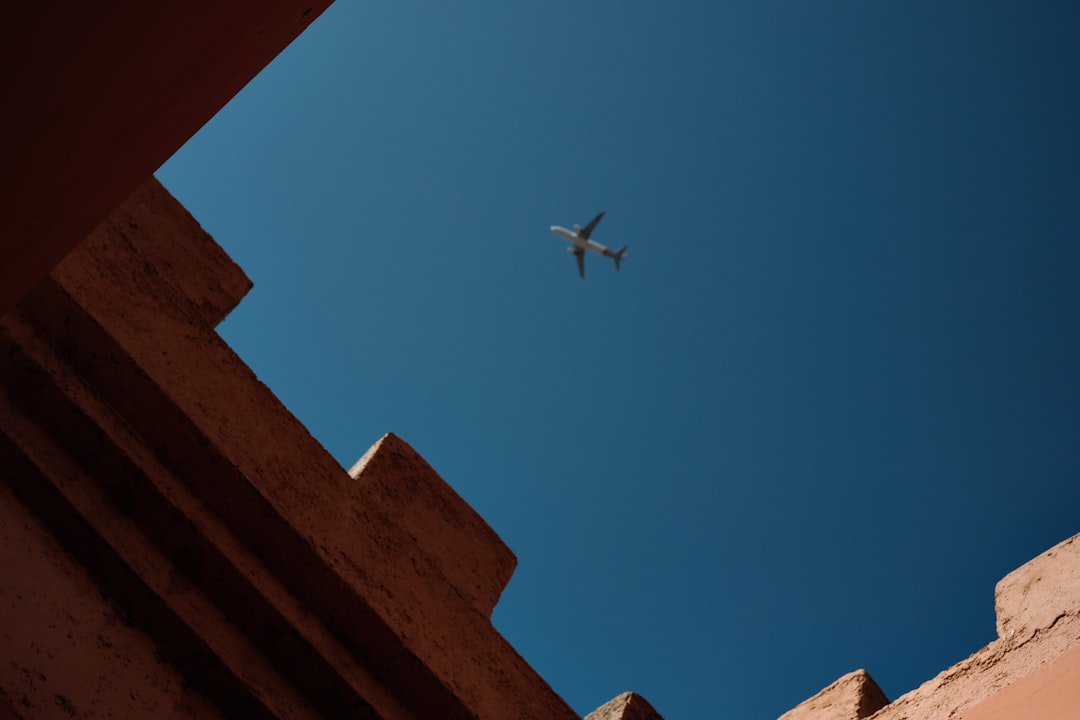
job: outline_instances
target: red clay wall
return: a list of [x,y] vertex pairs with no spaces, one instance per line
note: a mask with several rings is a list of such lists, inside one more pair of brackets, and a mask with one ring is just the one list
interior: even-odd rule
[[586,716],[584,720],[663,720],[659,713],[640,695],[629,691],[618,696]]
[[574,714],[491,627],[488,617],[515,565],[513,555],[470,508],[403,441],[388,435],[348,475],[336,464],[212,331],[251,284],[168,193],[147,177],[330,4],[328,0],[106,0],[90,3],[41,0],[7,6],[0,60],[8,70],[0,128],[6,143],[0,174],[0,389],[0,563],[0,717],[211,717],[217,713],[243,717],[572,718]]
[[0,322],[0,460],[6,485],[0,517],[12,569],[0,591],[6,611],[0,627],[7,655],[0,664],[0,698],[25,717],[40,717],[43,708],[143,717],[150,705],[175,715],[206,716],[208,706],[242,717],[518,718],[577,719],[571,710],[490,625],[490,614],[515,565],[514,556],[476,513],[403,440],[387,435],[347,474],[212,330],[251,285],[182,207],[155,181],[142,187]]
[[1076,720],[1080,715],[1080,647],[1076,647],[963,712],[959,720]]
[[1014,571],[999,582],[995,594],[999,638],[976,653],[889,704],[866,698],[866,693],[880,693],[876,685],[854,685],[848,681],[863,671],[845,677],[782,716],[782,720],[958,720],[1073,720],[1080,717],[1080,534],[1062,542]]
[[0,627],[4,655],[0,673],[0,708],[6,702],[15,717],[84,717],[177,718],[218,718],[217,706],[186,683],[180,672],[159,657],[153,640],[122,620],[89,573],[64,550],[45,524],[18,501],[10,485],[0,484]]

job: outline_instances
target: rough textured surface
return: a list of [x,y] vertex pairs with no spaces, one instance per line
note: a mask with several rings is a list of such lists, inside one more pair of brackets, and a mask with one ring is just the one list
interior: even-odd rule
[[888,699],[880,688],[865,670],[859,669],[842,677],[816,695],[781,716],[781,720],[862,720],[870,716],[888,704]]
[[0,668],[0,718],[11,717],[3,713],[4,704],[28,718],[48,717],[213,718],[219,716],[215,705],[186,684],[178,670],[158,658],[151,638],[126,624],[99,592],[88,573],[62,549],[43,524],[18,502],[8,485],[0,484],[0,625],[0,646],[5,650]]
[[[379,523],[379,536],[393,541],[395,547],[410,551],[417,549],[426,554],[426,560],[452,584],[465,600],[486,616],[490,616],[516,565],[516,558],[483,519],[456,494],[412,448],[393,434],[388,434],[376,443],[348,472],[357,482],[357,491],[363,494],[364,523]],[[409,562],[409,557],[402,557],[398,562]]]
[[[152,181],[121,207],[0,322],[0,457],[9,489],[108,597],[113,613],[135,628],[115,652],[132,655],[143,631],[165,662],[141,665],[159,686],[178,673],[226,714],[247,717],[532,718],[576,720],[576,715],[490,625],[490,611],[514,569],[514,557],[480,517],[402,440],[389,435],[369,451],[351,476],[340,467],[212,330],[250,283],[164,189]],[[62,693],[81,708],[103,700]],[[15,679],[0,677],[0,689],[19,688]],[[75,620],[62,615],[55,623],[63,631]]]
[[[996,593],[997,625],[1000,637],[977,652],[885,706],[871,716],[875,720],[948,720],[962,717],[966,720],[1001,720],[1021,717],[1025,720],[1056,720],[1078,717],[1073,709],[1080,706],[1077,678],[1080,666],[1080,563],[1080,536],[1073,536],[1007,575],[998,585]],[[819,712],[804,712],[797,720],[832,720],[831,709],[821,708]],[[788,712],[783,720],[795,720]]]
[[640,695],[630,692],[625,692],[586,716],[584,720],[663,720],[662,716]]
[[1080,646],[1075,648],[962,713],[960,720],[1076,720],[1080,715]]
[[1036,632],[1052,627],[1059,619],[1080,614],[1080,536],[1075,536],[1057,545],[1009,574],[998,583],[995,593],[995,606],[997,617],[997,630],[999,638],[1015,643],[1027,642]]
[[[108,226],[119,239],[128,241],[131,236],[136,236],[142,256],[147,264],[142,271],[178,297],[183,297],[206,325],[213,327],[220,323],[252,287],[252,282],[184,207],[177,203],[160,183],[152,179],[140,186],[109,218]],[[187,242],[177,242],[175,238],[189,238]]]

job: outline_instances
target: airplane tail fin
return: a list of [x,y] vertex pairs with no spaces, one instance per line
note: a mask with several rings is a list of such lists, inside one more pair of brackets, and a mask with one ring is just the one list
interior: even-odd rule
[[623,246],[612,255],[615,265],[617,272],[620,268],[621,261],[625,258],[626,254],[627,247]]

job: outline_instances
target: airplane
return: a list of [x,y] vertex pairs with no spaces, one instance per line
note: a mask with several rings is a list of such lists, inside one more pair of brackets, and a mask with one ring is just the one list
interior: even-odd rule
[[626,257],[626,245],[616,251],[612,251],[590,239],[590,235],[607,211],[602,211],[583,228],[575,224],[572,231],[560,226],[551,226],[551,232],[571,242],[573,246],[567,248],[567,252],[575,255],[580,276],[583,280],[585,276],[584,268],[585,250],[589,250],[613,259],[617,270],[619,270],[621,261]]

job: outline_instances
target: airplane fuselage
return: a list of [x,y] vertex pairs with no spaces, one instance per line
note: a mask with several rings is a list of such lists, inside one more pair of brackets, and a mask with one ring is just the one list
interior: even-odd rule
[[[570,242],[575,246],[584,250],[588,250],[606,256],[610,256],[610,252],[607,247],[593,241],[581,237],[574,231],[558,226],[551,226],[551,231],[555,234]],[[573,249],[568,248],[568,251],[573,252]]]

